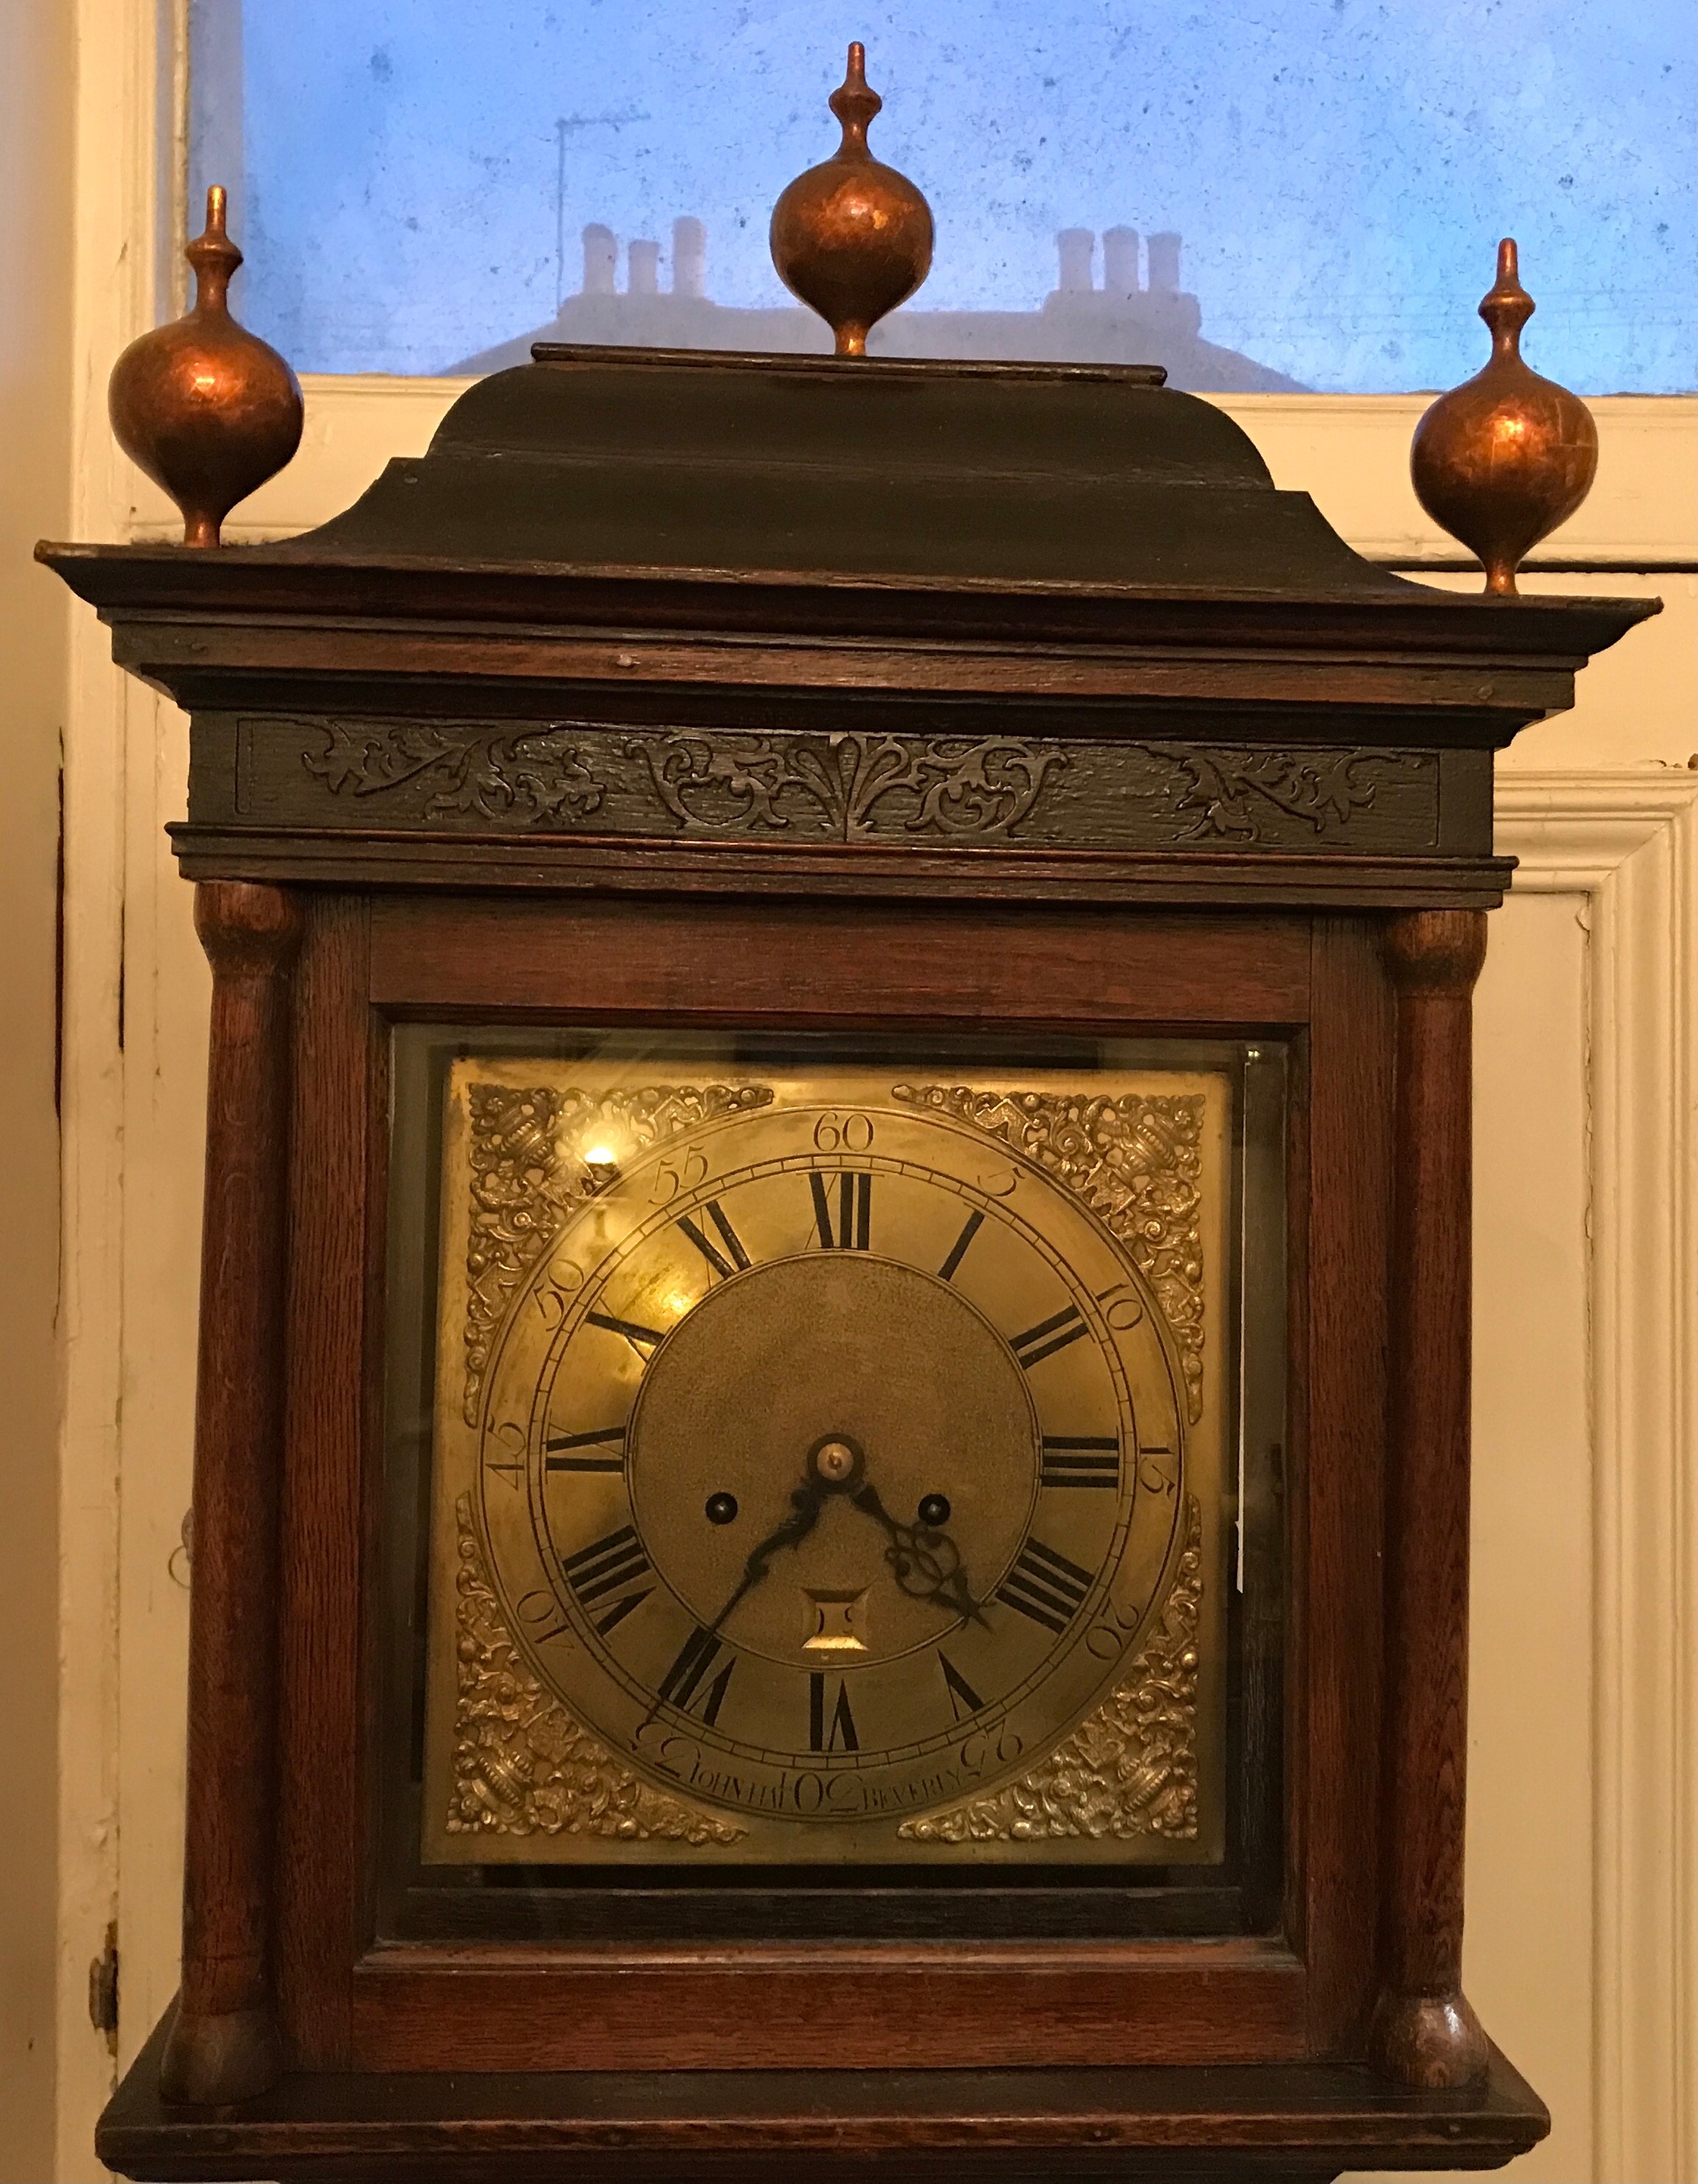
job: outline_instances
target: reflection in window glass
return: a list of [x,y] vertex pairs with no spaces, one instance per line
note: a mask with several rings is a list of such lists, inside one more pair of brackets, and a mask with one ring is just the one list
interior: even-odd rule
[[836,143],[826,103],[851,36],[867,42],[870,79],[888,102],[871,142],[926,190],[938,221],[935,268],[916,302],[874,335],[874,352],[1159,362],[1191,388],[1390,392],[1452,384],[1484,360],[1473,304],[1491,280],[1496,238],[1512,232],[1540,310],[1526,341],[1529,360],[1585,392],[1683,390],[1695,384],[1695,30],[1691,0],[1184,0],[1175,8],[1126,0],[933,0],[926,7],[703,0],[192,0],[191,203],[209,181],[225,181],[248,265],[236,293],[240,313],[305,370],[445,372],[522,360],[533,337],[740,348],[824,348],[824,332],[780,287],[766,254],[767,214],[783,183]]

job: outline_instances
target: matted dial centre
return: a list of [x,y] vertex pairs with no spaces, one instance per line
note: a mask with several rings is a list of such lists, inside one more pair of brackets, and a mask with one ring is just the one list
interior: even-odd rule
[[[944,1487],[951,1510],[944,1562],[958,1562],[966,1597],[984,1599],[1006,1573],[1025,1538],[1038,1487],[1041,1435],[1025,1375],[1003,1338],[972,1305],[938,1279],[895,1262],[860,1253],[804,1255],[758,1267],[717,1286],[671,1334],[646,1370],[630,1426],[629,1479],[636,1521],[654,1564],[705,1629],[714,1627],[745,1577],[749,1557],[790,1520],[814,1513],[804,1535],[771,1549],[765,1569],[722,1621],[724,1639],[801,1669],[818,1665],[806,1642],[819,1624],[809,1604],[821,1596],[865,1598],[857,1621],[864,1661],[881,1660],[939,1639],[960,1618],[952,1606],[928,1596],[897,1533],[924,1530],[919,1504]],[[703,1513],[712,1496],[735,1497],[737,1521],[712,1525]]]

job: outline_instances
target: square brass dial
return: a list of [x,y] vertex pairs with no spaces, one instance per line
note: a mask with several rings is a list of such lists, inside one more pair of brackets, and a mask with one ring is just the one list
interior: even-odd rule
[[448,1071],[442,1177],[422,1854],[428,1864],[1211,1863],[1223,1853],[1229,1556],[1231,1078],[1200,1067],[969,1071],[949,1066],[682,1067],[613,1053],[587,1059],[462,1057]]

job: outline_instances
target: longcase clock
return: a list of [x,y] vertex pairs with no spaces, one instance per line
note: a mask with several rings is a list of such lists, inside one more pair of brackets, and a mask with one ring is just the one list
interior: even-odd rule
[[299,540],[240,549],[58,547],[47,558],[111,623],[117,658],[191,713],[189,817],[173,833],[214,974],[198,1429],[182,1992],[107,2112],[102,2158],[134,2177],[1332,2176],[1343,2169],[1498,2164],[1534,2142],[1545,2112],[1475,2021],[1460,1988],[1467,1602],[1470,992],[1509,866],[1491,852],[1492,753],[1571,698],[1575,670],[1647,610],[1643,602],[1459,598],[1399,581],[1352,554],[1222,413],[1140,370],[552,350],[465,393],[422,460],[393,463],[352,511]]

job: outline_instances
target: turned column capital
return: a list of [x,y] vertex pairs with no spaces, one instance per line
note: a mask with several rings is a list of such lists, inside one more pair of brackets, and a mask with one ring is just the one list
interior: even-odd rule
[[304,928],[303,913],[297,894],[287,889],[246,882],[220,880],[198,883],[194,892],[194,920],[197,933],[215,972],[225,976],[271,976],[289,967],[298,950]]
[[1468,993],[1477,980],[1484,961],[1487,941],[1485,913],[1466,910],[1423,910],[1397,914],[1386,921],[1382,944],[1389,975],[1400,998]]

